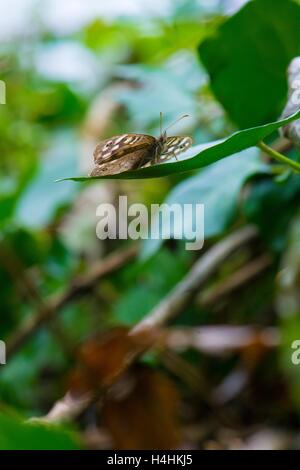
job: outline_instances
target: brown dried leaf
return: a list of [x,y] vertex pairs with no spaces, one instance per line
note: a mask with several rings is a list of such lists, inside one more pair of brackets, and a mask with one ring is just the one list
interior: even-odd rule
[[114,440],[116,449],[176,449],[181,443],[181,433],[178,418],[179,397],[173,382],[160,372],[143,367],[137,369],[135,373],[126,378],[127,384],[121,381],[117,389],[105,397],[103,410],[105,422]]
[[86,342],[81,346],[78,352],[78,364],[71,373],[68,382],[69,388],[73,393],[82,394],[92,390],[98,390],[109,387],[127,368],[134,360],[134,359],[151,345],[155,339],[155,332],[149,329],[137,334],[130,334],[129,330],[125,328],[116,328],[106,333],[99,338],[93,339]]

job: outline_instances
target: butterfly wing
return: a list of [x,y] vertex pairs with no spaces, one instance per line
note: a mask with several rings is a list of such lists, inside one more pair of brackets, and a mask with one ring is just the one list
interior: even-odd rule
[[152,149],[142,149],[128,154],[114,160],[104,163],[100,164],[96,164],[94,168],[90,174],[90,176],[107,176],[121,173],[127,171],[134,170],[143,167],[152,160],[153,154]]
[[169,159],[184,151],[192,145],[192,138],[186,136],[182,137],[178,136],[167,137],[162,146],[158,144],[158,140],[150,135],[140,134],[123,134],[111,138],[99,143],[94,152],[94,157],[95,167],[89,176],[98,176],[111,175],[143,167],[147,164],[151,164],[158,161],[164,161]]
[[141,134],[124,134],[104,141],[98,144],[95,150],[94,155],[95,167],[89,176],[98,176],[111,175],[139,168],[143,166],[152,160],[157,146],[157,140],[152,136]]
[[171,137],[167,137],[166,141],[162,150],[160,158],[160,161],[164,161],[169,159],[170,158],[175,157],[186,150],[191,146],[193,142],[191,137],[187,136],[169,136]]
[[94,163],[99,164],[106,163],[120,158],[124,156],[137,151],[140,150],[153,148],[154,149],[156,145],[156,139],[150,135],[140,134],[125,134],[121,135],[118,135],[99,143],[96,147],[94,154]]

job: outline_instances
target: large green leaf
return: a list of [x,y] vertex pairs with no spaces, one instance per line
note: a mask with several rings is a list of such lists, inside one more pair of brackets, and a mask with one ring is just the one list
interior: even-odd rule
[[267,122],[277,117],[283,107],[287,92],[286,69],[291,59],[300,54],[300,6],[291,0],[255,0],[248,3],[239,11],[219,27],[214,36],[208,38],[199,46],[200,58],[210,74],[211,88],[230,116],[240,127],[244,128]]
[[[261,161],[259,157],[259,151],[255,148],[244,150],[243,155],[237,154],[225,160],[220,161],[202,171],[198,174],[183,181],[172,190],[165,201],[168,205],[177,204],[193,204],[204,204],[205,215],[204,218],[204,230],[206,239],[213,236],[220,235],[231,221],[236,211],[238,196],[243,185],[248,178],[257,173],[268,172],[268,166]],[[144,258],[153,254],[160,246],[165,236],[165,230],[164,221],[156,216],[155,224],[159,226],[160,239],[149,239],[144,242],[142,253]],[[193,220],[185,221],[185,233],[191,233]],[[170,236],[172,236],[176,228],[176,220],[175,218],[173,230]],[[188,231],[187,223],[191,223]]]
[[194,146],[188,151],[180,157],[181,161],[173,161],[133,171],[130,171],[110,176],[92,177],[78,177],[66,178],[59,181],[69,180],[85,182],[93,182],[97,179],[137,179],[161,177],[176,173],[186,172],[204,167],[217,161],[251,147],[256,146],[258,142],[265,138],[286,124],[300,117],[300,111],[286,119],[244,130],[239,131],[227,138],[219,141],[201,145]]
[[11,415],[0,413],[0,450],[74,450],[79,449],[79,445],[74,436],[74,435],[56,426],[50,426],[32,423],[25,423]]

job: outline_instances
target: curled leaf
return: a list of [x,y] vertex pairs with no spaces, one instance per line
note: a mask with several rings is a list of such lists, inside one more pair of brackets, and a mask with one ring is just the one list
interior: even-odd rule
[[[300,109],[300,56],[293,59],[290,64],[288,68],[288,100],[281,117],[283,119],[299,111]],[[290,140],[292,142],[298,147],[300,147],[300,118],[294,121],[289,123],[283,127],[281,132],[283,136]]]

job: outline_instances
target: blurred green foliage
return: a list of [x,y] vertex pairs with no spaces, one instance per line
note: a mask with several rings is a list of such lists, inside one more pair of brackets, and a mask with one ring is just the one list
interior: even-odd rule
[[300,7],[294,1],[268,0],[255,0],[250,2],[235,15],[221,26],[215,35],[207,39],[201,44],[199,49],[201,59],[210,73],[212,89],[232,119],[241,127],[248,127],[260,124],[278,117],[285,103],[287,90],[286,71],[290,61],[300,53],[300,41],[299,37],[300,19]]
[[[300,51],[300,6],[296,1],[252,0],[229,18],[220,1],[208,9],[206,1],[174,1],[168,15],[107,19],[96,17],[71,31],[58,32],[37,19],[37,29],[3,39],[0,45],[0,78],[7,84],[7,105],[0,105],[0,286],[1,306],[0,339],[8,340],[52,298],[65,292],[75,278],[88,272],[93,263],[127,244],[119,240],[102,242],[95,237],[96,205],[126,193],[132,202],[200,202],[206,205],[206,248],[225,236],[234,228],[253,222],[258,228],[261,241],[220,266],[207,288],[223,282],[256,255],[266,251],[272,258],[271,269],[215,306],[195,302],[173,323],[186,327],[217,323],[276,326],[283,339],[278,356],[264,358],[262,367],[268,369],[269,375],[260,375],[259,384],[263,389],[276,388],[278,374],[284,377],[289,410],[256,414],[245,397],[240,398],[233,414],[253,425],[258,419],[290,427],[299,426],[299,370],[289,361],[291,341],[300,338],[299,299],[295,294],[293,315],[286,311],[287,299],[277,308],[282,286],[278,285],[278,277],[291,269],[299,237],[290,235],[298,219],[300,180],[298,174],[286,175],[281,180],[274,177],[273,166],[253,147],[259,139],[269,136],[270,146],[277,137],[278,119],[286,97],[286,65]],[[69,432],[50,427],[25,423],[14,417],[16,411],[27,417],[44,414],[65,391],[67,375],[75,362],[74,348],[91,336],[116,326],[136,324],[186,275],[199,254],[185,251],[183,243],[171,240],[163,244],[148,241],[143,248],[148,257],[137,259],[103,279],[88,294],[65,305],[52,323],[42,324],[0,369],[0,448],[44,448],[71,449],[81,447]],[[192,116],[171,131],[192,135],[196,145],[191,151],[195,159],[170,163],[171,171],[159,168],[141,169],[138,173],[154,179],[124,181],[121,174],[115,181],[97,181],[88,186],[68,181],[57,183],[56,179],[85,176],[92,161],[92,152],[97,141],[118,132],[142,132],[159,135],[159,111],[164,112],[164,127],[186,111]],[[204,354],[190,351],[184,357],[215,385],[235,368],[237,360],[208,358]],[[150,360],[153,368],[163,368],[158,354]],[[295,291],[299,286],[299,278],[294,275]]]
[[78,450],[80,446],[75,437],[70,433],[53,426],[47,427],[32,423],[25,424],[14,416],[1,413],[0,418],[1,431],[0,446],[0,450]]

